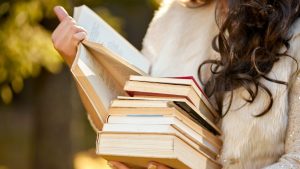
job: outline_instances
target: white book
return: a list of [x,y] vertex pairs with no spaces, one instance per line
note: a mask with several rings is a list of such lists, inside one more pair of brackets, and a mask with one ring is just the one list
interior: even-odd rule
[[111,115],[108,119],[108,124],[104,125],[103,131],[126,131],[139,132],[139,131],[150,132],[168,133],[169,132],[176,133],[175,129],[192,140],[198,145],[201,145],[207,148],[215,154],[219,154],[220,150],[220,147],[216,146],[202,136],[191,128],[175,117],[169,117],[157,115],[131,115],[123,116]]
[[[187,133],[180,132],[180,129],[176,129],[175,126],[167,124],[168,125],[150,124],[141,125],[135,124],[111,124],[109,123],[104,125],[102,132],[125,133],[129,133],[150,134],[168,134],[175,135],[184,141],[196,150],[204,154],[209,158],[216,159],[216,158],[218,154],[218,150],[211,145],[207,141],[205,146],[203,143],[204,143],[203,138],[200,140],[193,138],[186,134]],[[210,147],[206,146],[209,145]]]
[[100,155],[106,159],[110,161],[118,161],[122,162],[126,164],[131,168],[145,168],[149,161],[155,161],[164,164],[173,168],[182,169],[221,169],[221,167],[216,160],[209,159],[202,153],[196,150],[184,141],[178,137],[174,135],[168,134],[148,134],[126,133],[99,132],[98,135],[96,152]]

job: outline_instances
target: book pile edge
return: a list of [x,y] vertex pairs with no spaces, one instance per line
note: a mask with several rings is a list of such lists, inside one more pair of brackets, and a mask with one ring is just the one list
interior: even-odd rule
[[129,80],[125,84],[124,89],[128,94],[128,96],[120,96],[111,103],[108,113],[109,115],[107,121],[103,126],[102,131],[98,132],[97,147],[97,153],[108,160],[121,161],[133,168],[145,167],[149,161],[155,161],[160,162],[174,168],[187,169],[191,168],[194,169],[217,169],[221,168],[217,161],[218,156],[222,146],[222,142],[220,138],[221,131],[215,124],[219,117],[203,92],[192,77],[168,78],[161,78],[145,76],[130,76]]

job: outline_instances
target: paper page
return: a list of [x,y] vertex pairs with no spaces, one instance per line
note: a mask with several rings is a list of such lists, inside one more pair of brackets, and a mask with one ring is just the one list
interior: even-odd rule
[[74,12],[74,16],[78,25],[86,29],[88,34],[88,40],[94,42],[98,43],[109,49],[112,52],[123,58],[131,64],[137,67],[143,71],[149,73],[150,66],[150,62],[135,48],[126,40],[103,20],[96,14],[90,9],[84,5],[75,8]]
[[[123,94],[122,87],[117,85],[115,81],[111,78],[109,74],[96,60],[84,46],[80,45],[78,52],[77,57],[72,67],[72,71],[77,80],[90,98],[89,97],[90,101],[94,103],[93,104],[96,109],[97,113],[100,115],[102,123],[106,120],[108,109],[112,100],[118,97],[118,95]],[[74,71],[75,67],[80,69],[80,74]],[[82,77],[89,82],[88,83],[81,81]],[[104,110],[101,110],[103,106]]]

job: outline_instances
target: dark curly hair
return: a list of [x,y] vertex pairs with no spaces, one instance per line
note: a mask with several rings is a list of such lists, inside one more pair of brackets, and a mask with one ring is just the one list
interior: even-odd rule
[[[265,114],[271,109],[273,102],[272,92],[259,80],[262,78],[278,84],[287,85],[287,82],[270,78],[267,75],[271,70],[275,62],[279,61],[283,57],[288,57],[294,60],[298,66],[297,60],[287,54],[289,47],[289,41],[291,37],[289,33],[289,29],[299,15],[300,0],[218,0],[216,10],[216,19],[219,29],[219,33],[214,39],[212,43],[214,49],[220,54],[220,58],[215,60],[205,60],[199,67],[198,75],[208,97],[215,97],[218,111],[222,117],[223,107],[222,101],[225,92],[231,92],[230,103],[223,115],[224,117],[229,110],[232,102],[233,94],[233,90],[240,87],[244,88],[250,94],[250,99],[243,98],[248,102],[251,103],[255,100],[260,88],[267,93],[270,99],[269,104],[261,113],[255,116],[261,116]],[[208,80],[204,82],[201,75],[202,67],[207,64],[211,65],[210,66],[211,75]],[[286,50],[282,52],[282,47]]]

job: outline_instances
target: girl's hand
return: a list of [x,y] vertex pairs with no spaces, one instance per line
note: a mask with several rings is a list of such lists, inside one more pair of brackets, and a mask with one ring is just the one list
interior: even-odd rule
[[52,41],[55,48],[60,54],[64,59],[69,66],[71,66],[74,60],[77,51],[77,47],[80,42],[86,38],[87,34],[83,27],[77,26],[75,20],[71,17],[68,14],[64,8],[60,6],[55,6],[54,11],[58,18],[60,22],[60,23],[56,28],[52,34]]
[[[127,167],[127,166],[120,162],[114,161],[109,161],[108,164],[112,169],[131,169]],[[172,169],[164,165],[154,162],[150,162],[147,167],[147,169]]]

